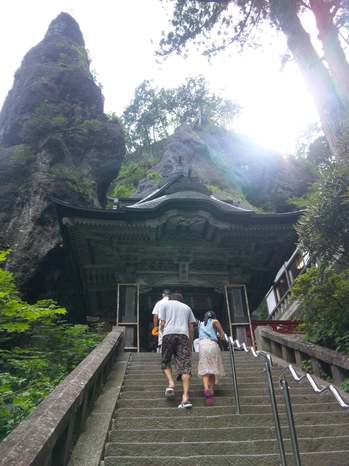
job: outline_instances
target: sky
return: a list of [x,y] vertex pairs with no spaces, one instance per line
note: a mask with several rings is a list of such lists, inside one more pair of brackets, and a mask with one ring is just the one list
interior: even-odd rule
[[26,52],[43,38],[50,22],[62,11],[70,13],[79,24],[92,60],[92,66],[102,86],[105,99],[105,111],[121,114],[132,98],[136,87],[145,79],[152,79],[157,87],[172,87],[180,85],[187,77],[201,74],[205,76],[212,90],[229,99],[236,101],[243,109],[234,123],[233,130],[246,135],[259,144],[285,154],[294,152],[297,140],[317,118],[315,106],[295,63],[290,63],[281,71],[281,55],[287,51],[284,36],[269,32],[265,37],[263,45],[256,50],[248,49],[241,54],[233,50],[228,53],[222,53],[209,61],[193,49],[187,59],[180,56],[172,56],[159,64],[154,54],[162,31],[167,29],[167,14],[159,0],[3,0],[0,21],[0,107],[12,85],[14,74]]

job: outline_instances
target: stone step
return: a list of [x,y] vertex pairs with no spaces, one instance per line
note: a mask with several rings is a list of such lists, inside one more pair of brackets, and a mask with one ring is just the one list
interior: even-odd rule
[[[163,417],[174,416],[179,417],[188,415],[188,413],[183,410],[178,409],[177,407],[180,400],[176,400],[168,401],[168,405],[172,405],[172,407],[163,407],[155,408],[152,406],[145,408],[120,408],[116,410],[116,418],[141,417],[148,417],[153,415],[157,417]],[[294,413],[320,412],[324,412],[328,411],[332,412],[341,410],[336,401],[332,402],[317,404],[306,403],[299,404],[293,403],[292,407]],[[195,416],[215,416],[235,413],[235,408],[231,403],[224,406],[216,406],[212,407],[202,406],[197,406],[195,402],[193,402],[193,414],[195,410]],[[269,414],[271,411],[270,402],[264,405],[260,404],[256,405],[244,404],[241,405],[241,413],[246,414]],[[278,407],[280,413],[286,412],[284,404]]]
[[[141,457],[119,456],[109,457],[104,460],[104,466],[280,466],[279,456],[276,454],[269,454],[267,455],[221,455],[191,456],[186,458],[178,457],[162,457],[160,458],[155,455],[152,457]],[[302,466],[331,466],[348,466],[349,449],[332,452],[315,452],[302,454]],[[288,464],[292,464],[293,458],[291,455],[287,455]]]
[[[126,370],[126,376],[150,377],[163,376],[163,372],[160,365],[149,370],[145,368],[142,370]],[[264,366],[260,366],[256,367],[236,367],[236,373],[242,376],[264,376],[265,372]],[[271,373],[275,376],[279,376],[282,368],[275,367],[271,369]],[[224,369],[227,375],[231,376],[232,372],[230,366],[223,365]],[[192,364],[192,374],[197,376],[198,370],[198,366]],[[172,369],[175,374],[176,369],[175,365],[172,365]]]
[[[149,386],[135,385],[134,384],[129,386],[123,386],[121,394],[121,398],[129,398],[127,399],[136,398],[160,398],[164,396],[165,384],[153,386],[147,385]],[[254,384],[252,387],[249,383],[246,387],[239,386],[239,392],[240,396],[259,396],[263,395],[268,396],[269,394],[266,384]],[[220,385],[219,388],[215,389],[215,394],[217,397],[222,396],[233,396],[233,391],[231,383],[226,385]],[[302,395],[312,395],[315,399],[319,397],[310,388],[300,386],[290,392],[292,397],[293,394]],[[203,390],[202,384],[192,384],[190,390],[190,397],[201,397]],[[282,394],[280,388],[275,383],[275,394],[281,396]],[[181,387],[178,387],[177,392],[181,393]]]
[[[234,358],[237,363],[240,364],[262,365],[265,361],[263,359],[251,357],[239,357],[239,355],[235,354]],[[129,363],[131,365],[139,365],[145,364],[154,365],[160,362],[163,357],[159,355],[158,357],[154,358],[139,360],[130,360]],[[221,354],[224,362],[228,364],[231,360],[229,353],[222,352]],[[191,355],[193,363],[197,363],[199,360],[199,355],[195,353]]]
[[[161,364],[151,367],[143,366],[143,368],[138,367],[132,367],[127,370],[127,374],[133,374],[138,375],[149,374],[154,375],[158,373],[162,373]],[[264,365],[254,366],[245,366],[237,365],[236,368],[237,372],[249,372],[254,373],[252,372],[258,371],[262,373],[264,370]],[[225,363],[223,366],[225,370],[231,372],[231,366]],[[196,364],[192,364],[192,370],[193,372],[197,371],[198,365]],[[275,367],[272,370],[272,372],[280,372],[281,368]],[[172,368],[175,372],[176,369],[175,364],[172,364]]]
[[[133,351],[130,355],[130,361],[141,360],[150,359],[148,360],[153,360],[161,358],[161,353],[153,352],[141,352],[137,353]],[[252,354],[237,350],[238,351],[234,351],[236,357],[239,357],[254,360],[252,359],[256,359],[252,356]],[[220,351],[222,352],[222,356],[225,357],[230,358],[229,351],[225,350],[224,351]],[[199,354],[199,353],[194,351],[192,354],[193,359],[194,358],[198,358]]]
[[[161,373],[153,377],[151,376],[143,376],[127,375],[124,380],[124,384],[139,383],[150,385],[163,384],[166,380],[165,376]],[[266,379],[265,374],[262,373],[249,376],[237,376],[238,383],[248,384],[257,383],[266,383]],[[219,383],[221,384],[232,383],[232,378],[231,374],[227,374],[219,379]],[[195,373],[193,373],[191,381],[194,383],[202,383],[202,379]],[[274,382],[278,384],[278,377],[273,377]],[[300,386],[302,385],[292,383],[291,386]],[[305,382],[302,386],[308,386]],[[174,371],[174,377],[176,374]]]
[[[159,375],[163,375],[163,371],[161,369],[160,365],[150,369],[145,368],[141,369],[128,369],[125,376],[148,376],[150,377]],[[257,367],[236,367],[236,373],[243,375],[264,374],[264,366],[259,366]],[[231,366],[223,365],[224,369],[227,374],[231,375]],[[281,369],[279,368],[272,369],[272,373],[279,375]],[[195,374],[197,373],[198,367],[193,365],[192,368],[192,373]],[[176,370],[174,364],[173,366],[173,372],[177,371]]]
[[[145,383],[125,380],[123,386],[122,391],[151,391],[155,393],[157,391],[162,393],[165,389],[167,385],[165,378],[156,382],[152,381],[146,382]],[[239,393],[243,393],[245,391],[253,391],[253,394],[263,394],[267,393],[268,387],[265,381],[246,382],[240,382],[238,385]],[[222,379],[216,387],[214,392],[218,395],[223,391],[229,390],[232,394],[233,386],[231,379]],[[291,397],[293,393],[297,394],[304,393],[313,393],[315,398],[317,395],[312,391],[311,386],[303,385],[290,386]],[[203,386],[201,381],[197,379],[192,379],[190,386],[190,391],[202,390]],[[283,394],[277,381],[273,380],[274,391]],[[181,383],[176,384],[176,390],[181,391]]]
[[[169,406],[170,401],[163,396],[156,398],[152,397],[144,398],[141,396],[138,398],[119,398],[117,404],[118,408],[138,408],[151,407],[152,409],[161,408],[165,408]],[[223,397],[215,397],[215,406],[230,406],[234,403],[234,399],[230,396],[225,396]],[[206,406],[206,400],[201,390],[201,395],[197,396],[191,396],[191,401],[195,402],[195,406]],[[175,398],[179,401],[182,393],[177,392]],[[269,399],[265,397],[264,403],[268,403]]]
[[[168,407],[168,400],[163,396],[156,398],[153,397],[149,398],[143,398],[141,395],[137,398],[132,397],[130,398],[120,398],[117,403],[119,408],[125,408],[129,407],[134,408],[139,408],[151,406],[153,408]],[[303,395],[293,395],[292,398],[293,403],[307,403],[316,405],[328,402],[333,402],[333,397],[329,395],[315,396],[310,394],[309,396]],[[247,404],[251,405],[262,404],[270,404],[270,400],[268,395],[263,396],[240,396],[240,402],[242,405]],[[235,398],[232,396],[215,396],[215,406],[220,406],[231,405],[235,402]],[[190,400],[195,401],[196,406],[205,405],[205,398],[202,391],[200,395],[196,396],[192,395]],[[283,404],[283,395],[277,395],[276,398],[278,403]],[[176,394],[176,398],[180,398],[180,392]]]
[[[148,368],[154,368],[158,367],[161,363],[161,358],[153,361],[130,361],[128,367],[131,368],[137,368],[141,369]],[[247,367],[260,367],[264,366],[263,360],[241,360],[235,359],[236,363],[236,366]],[[223,358],[223,364],[227,366],[231,365],[231,358]],[[199,359],[192,359],[192,365],[198,365]],[[172,360],[173,365],[175,360]]]
[[[144,378],[126,377],[124,381],[124,386],[128,387],[133,385],[154,386],[164,386],[166,380],[164,376],[160,376],[156,378]],[[266,385],[266,380],[260,377],[245,377],[237,380],[239,385],[243,383],[245,384],[253,385],[257,383]],[[223,385],[232,384],[232,377],[223,377],[219,379],[219,385]],[[191,380],[191,385],[202,385],[202,380],[196,376],[193,376]],[[278,380],[274,378],[274,384],[278,386]]]
[[[169,442],[167,443],[177,442],[204,441],[211,442],[216,440],[217,438],[222,441],[239,440],[251,440],[267,438],[275,438],[275,430],[273,426],[267,427],[262,426],[258,427],[235,427],[227,428],[223,427],[209,428],[198,428],[185,430],[181,428],[161,430],[142,430],[138,429],[132,430],[123,430],[119,429],[110,431],[109,438],[109,442],[127,442],[131,443],[146,442],[154,442],[154,438],[158,442]],[[297,425],[297,435],[300,437],[323,437],[349,435],[349,421],[344,424]],[[287,430],[287,425],[282,425],[282,430]]]
[[[153,366],[142,365],[144,367],[135,366],[137,367],[132,367],[132,366],[128,368],[127,373],[139,373],[140,376],[145,373],[149,373],[151,374],[155,373],[162,372],[161,367],[161,363]],[[238,365],[237,363],[236,367],[237,371],[241,371],[243,372],[248,371],[252,372],[256,370],[263,371],[264,369],[264,365],[253,366],[245,365]],[[227,371],[231,371],[231,365],[224,363],[223,366]],[[198,368],[198,364],[193,363],[192,366],[193,370],[196,370]],[[279,372],[282,368],[275,367],[271,369],[273,372],[276,368]],[[172,369],[174,370],[177,368],[173,362]]]
[[[137,362],[139,361],[130,362],[128,366],[129,368],[140,369],[148,368],[153,369],[160,366],[161,362],[161,359],[154,361],[149,361]],[[236,367],[260,367],[264,366],[263,361],[259,360],[249,360],[251,361],[243,360],[236,360]],[[223,364],[230,368],[230,364],[231,366],[230,358],[223,358]],[[192,365],[198,365],[198,359],[192,359]]]
[[[213,442],[200,441],[192,442],[174,442],[170,443],[150,442],[130,443],[112,442],[106,443],[105,456],[154,456],[154,446],[156,450],[156,456],[160,457],[162,456],[185,457],[199,455],[227,455],[260,454],[278,453],[278,448],[276,439],[256,439],[258,440],[221,441],[217,440]],[[319,437],[315,438],[307,437],[298,438],[300,451],[305,452],[316,452],[334,450],[342,450],[349,449],[349,436],[332,437]],[[291,444],[290,439],[284,439],[285,450],[291,453]]]
[[[272,414],[249,414],[233,415],[229,414],[221,415],[214,415],[214,409],[211,416],[199,416],[194,413],[198,410],[194,409],[192,410],[186,410],[181,417],[181,427],[184,429],[195,429],[199,426],[202,428],[227,427],[232,427],[243,426],[247,427],[256,426],[273,426]],[[147,417],[122,417],[114,419],[112,429],[162,429],[173,428],[174,423],[177,422],[178,416],[159,417],[155,415]],[[324,418],[329,418],[332,424],[343,423],[348,422],[348,414],[336,411],[328,411],[318,412],[308,411],[310,412],[295,413],[295,424],[306,424],[311,425],[323,423]],[[286,425],[287,421],[285,414],[280,414],[280,422]]]
[[[136,372],[127,372],[125,375],[125,380],[166,380],[163,372],[159,367],[156,371],[148,372],[150,371]],[[265,380],[265,371],[262,369],[255,369],[253,370],[245,371],[241,371],[237,370],[236,373],[238,380],[243,382],[245,378],[252,379],[261,379]],[[192,373],[192,377],[201,380],[201,376],[198,375],[198,370],[194,367],[191,372]],[[230,368],[224,368],[225,376],[222,377],[230,378],[230,381],[232,376]],[[280,370],[274,370],[272,373],[274,379],[279,380]],[[177,372],[173,367],[172,371],[175,376]]]
[[[194,406],[192,410],[177,410],[182,390],[181,383],[177,383],[175,400],[170,401],[163,398],[166,381],[160,369],[161,358],[159,354],[135,353],[131,354],[118,404],[109,434],[103,466],[246,466],[280,466],[273,419],[271,412],[269,396],[262,362],[242,352],[235,353],[242,415],[234,415],[234,401],[229,352],[223,352],[223,356],[226,373],[215,392],[215,404],[212,408],[205,405],[201,378],[197,376],[198,355],[193,353],[193,373],[190,394]],[[349,416],[341,410],[333,398],[327,394],[318,397],[306,384],[292,384],[290,389],[302,458],[302,466],[345,466],[349,466]],[[278,383],[280,368],[275,367],[272,371],[280,418],[285,440],[286,451],[291,451],[287,422],[282,393]],[[293,464],[293,458],[288,454],[288,465]]]
[[[161,357],[155,361],[145,361],[141,362],[135,361],[130,361],[127,368],[137,369],[141,370],[145,368],[155,369],[157,367],[161,364]],[[236,360],[236,367],[260,367],[264,366],[263,361],[259,360]],[[230,368],[231,362],[230,358],[223,358],[223,364]],[[192,359],[192,365],[198,365],[199,359]]]

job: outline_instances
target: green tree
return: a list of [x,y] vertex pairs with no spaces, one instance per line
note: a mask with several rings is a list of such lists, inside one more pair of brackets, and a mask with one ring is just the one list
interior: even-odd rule
[[[50,300],[43,300],[33,304],[29,304],[22,299],[16,287],[13,274],[0,267],[0,427],[0,440],[7,434],[43,400],[53,389],[88,353],[102,337],[93,332],[85,325],[70,325],[62,320],[66,314],[66,310]],[[10,252],[0,251],[0,264],[4,264]]]
[[349,354],[349,268],[339,273],[323,264],[319,267],[311,267],[306,273],[301,275],[297,278],[293,288],[293,297],[302,303],[303,312],[301,317],[303,322],[302,326],[308,340],[314,343],[325,346],[332,349],[338,349]]
[[162,92],[157,91],[149,80],[145,80],[136,88],[134,98],[129,106],[128,106],[121,117],[125,127],[127,149],[133,149],[140,146],[149,146],[153,141],[167,136],[167,124],[168,118],[165,113],[165,109],[166,105],[163,101],[164,97]]
[[181,86],[171,89],[156,89],[148,79],[136,87],[135,97],[122,115],[129,151],[133,151],[140,147],[150,147],[152,143],[167,137],[177,126],[186,123],[196,126],[200,126],[210,123],[228,126],[239,110],[239,106],[215,94],[210,90],[203,76],[197,76],[186,80]]
[[299,242],[302,249],[310,252],[312,256],[329,263],[335,261],[349,264],[349,164],[345,162],[329,163],[321,168],[319,180],[313,186],[309,194],[305,200],[306,202],[305,212],[301,217],[296,227],[299,237]]
[[[23,334],[29,334],[35,327],[45,323],[54,321],[59,316],[66,314],[66,310],[58,306],[52,300],[45,300],[39,301],[35,304],[29,304],[22,300],[16,286],[13,274],[0,267],[0,346],[17,341],[19,336]],[[0,264],[5,262],[11,251],[2,251],[0,254]]]
[[[173,52],[181,53],[190,42],[194,42],[205,54],[212,55],[235,43],[243,46],[247,44],[252,45],[256,43],[258,27],[263,24],[272,26],[285,34],[290,51],[300,68],[317,107],[324,132],[333,154],[338,157],[346,157],[347,151],[343,141],[348,124],[347,117],[349,102],[349,66],[341,42],[340,33],[347,30],[349,6],[347,0],[198,0],[161,0],[174,7],[169,32],[163,36],[160,45],[160,55],[167,55]],[[307,11],[314,16],[318,32],[318,37],[322,45],[324,56],[319,55],[301,21],[302,15]]]
[[210,90],[204,77],[200,75],[194,78],[187,78],[183,84],[177,88],[169,91],[172,96],[172,111],[174,115],[174,124],[178,125],[186,123],[199,127],[208,123],[213,123],[225,127],[229,126],[233,119],[239,111],[238,105],[215,94]]

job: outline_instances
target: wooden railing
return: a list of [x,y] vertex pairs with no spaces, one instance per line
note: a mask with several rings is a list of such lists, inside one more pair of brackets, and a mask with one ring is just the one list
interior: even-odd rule
[[[340,384],[345,379],[349,377],[349,358],[342,354],[332,350],[310,343],[304,341],[303,335],[299,334],[285,335],[274,331],[266,327],[258,327],[255,332],[257,347],[260,350],[266,351],[273,355],[299,367],[300,369],[304,369],[304,361],[308,361],[311,366],[311,372],[315,375],[322,378],[330,377],[336,384]],[[309,372],[308,367],[306,372]]]
[[86,419],[96,399],[100,393],[119,351],[123,350],[124,330],[120,327],[115,327],[104,339],[65,379],[34,411],[31,415],[19,424],[16,429],[5,438],[0,445],[0,466],[65,466],[69,459],[73,445],[84,427]]

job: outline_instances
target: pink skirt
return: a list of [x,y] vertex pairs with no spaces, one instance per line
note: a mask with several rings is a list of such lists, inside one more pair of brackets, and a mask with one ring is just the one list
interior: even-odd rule
[[209,339],[199,340],[199,354],[198,375],[201,376],[208,374],[216,375],[216,378],[225,376],[225,373],[221,351],[217,343]]

